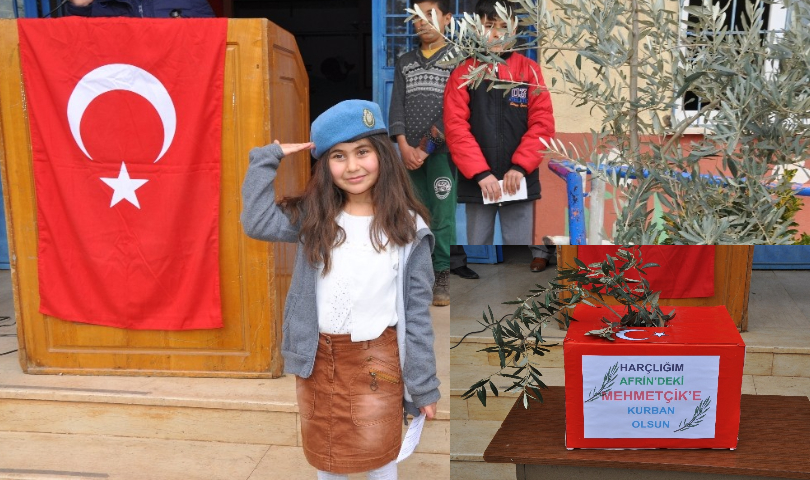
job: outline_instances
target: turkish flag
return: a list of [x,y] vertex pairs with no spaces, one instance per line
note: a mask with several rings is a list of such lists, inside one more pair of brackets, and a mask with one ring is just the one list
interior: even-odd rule
[[[714,245],[706,246],[640,246],[643,264],[656,263],[660,267],[651,267],[644,270],[652,291],[661,291],[661,298],[697,298],[714,296],[714,272],[715,254]],[[577,257],[587,265],[593,263],[605,261],[607,255],[618,258],[617,265],[621,265],[625,262],[615,254],[619,246],[578,246]],[[631,272],[626,278],[638,279],[640,277]]]
[[190,19],[66,18],[19,20],[21,59],[30,127],[37,206],[40,312],[60,319],[125,328],[175,330],[222,327],[218,240],[222,101],[227,19]]

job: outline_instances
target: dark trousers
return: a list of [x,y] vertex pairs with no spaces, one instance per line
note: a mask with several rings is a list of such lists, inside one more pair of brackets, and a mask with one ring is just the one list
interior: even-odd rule
[[462,246],[458,245],[452,245],[450,248],[450,268],[453,269],[467,265],[467,255]]

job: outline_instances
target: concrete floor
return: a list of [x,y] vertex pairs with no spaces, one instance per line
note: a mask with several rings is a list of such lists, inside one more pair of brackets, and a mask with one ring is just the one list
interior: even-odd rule
[[786,270],[753,270],[752,275],[749,302],[749,320],[748,331],[742,334],[748,346],[769,346],[785,348],[810,348],[810,297],[807,286],[810,282],[810,270],[790,271]]
[[[529,265],[532,258],[529,249],[525,247],[504,246],[504,262],[497,264],[470,264],[469,266],[479,274],[480,279],[468,280],[451,275],[450,287],[451,293],[451,311],[450,334],[455,343],[465,334],[482,329],[478,322],[482,320],[482,312],[488,307],[492,309],[493,315],[497,318],[514,311],[514,307],[509,305],[501,305],[501,302],[526,295],[536,284],[544,285],[556,275],[555,267],[550,267],[540,273],[530,272]],[[545,333],[551,338],[564,338],[564,333],[554,326],[549,326]],[[482,337],[491,340],[491,333],[486,332],[479,334],[472,334],[466,338]]]

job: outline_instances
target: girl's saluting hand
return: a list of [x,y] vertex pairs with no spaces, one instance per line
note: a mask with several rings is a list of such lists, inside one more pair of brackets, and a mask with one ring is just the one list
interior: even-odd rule
[[284,156],[286,156],[307,149],[311,150],[315,148],[314,142],[301,143],[293,144],[281,144],[278,140],[274,140],[273,144],[278,144],[282,149]]

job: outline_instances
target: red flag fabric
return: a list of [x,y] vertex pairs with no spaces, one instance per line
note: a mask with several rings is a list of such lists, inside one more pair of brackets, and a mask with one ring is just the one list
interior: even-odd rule
[[[661,298],[691,298],[710,297],[714,296],[714,273],[715,253],[714,246],[640,246],[644,263],[655,263],[661,266],[645,269],[647,279],[652,291],[661,291]],[[604,261],[608,253],[615,258],[618,246],[579,246],[577,257],[586,264]],[[631,274],[626,278],[639,278]],[[618,264],[624,264],[620,257]]]
[[180,330],[222,327],[218,240],[222,103],[227,19],[104,19],[66,18],[19,20],[20,49],[31,135],[37,205],[40,312],[60,319],[134,329]]

